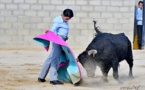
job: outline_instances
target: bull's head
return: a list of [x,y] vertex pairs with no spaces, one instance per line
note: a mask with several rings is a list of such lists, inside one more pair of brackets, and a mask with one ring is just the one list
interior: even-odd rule
[[97,50],[88,50],[90,51],[85,51],[78,56],[78,60],[82,65],[85,69],[87,73],[88,78],[89,77],[93,77],[95,75],[96,65],[95,57],[97,53]]

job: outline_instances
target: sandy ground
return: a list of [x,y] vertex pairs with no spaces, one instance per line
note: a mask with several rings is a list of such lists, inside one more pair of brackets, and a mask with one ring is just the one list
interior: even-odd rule
[[[49,84],[49,74],[46,79],[47,80],[45,83],[41,83],[37,82],[38,75],[40,71],[42,65],[45,59],[49,53],[44,50],[0,50],[0,90],[145,90],[145,50],[135,50],[133,51],[134,59],[134,66],[133,70],[134,78],[130,80],[128,76],[129,70],[128,64],[124,61],[120,63],[119,73],[120,77],[120,79],[123,83],[124,84],[120,84],[116,82],[112,76],[112,69],[110,70],[108,78],[109,82],[107,83],[105,83],[101,82],[101,77],[102,75],[99,68],[97,68],[96,72],[96,76],[92,78],[88,78],[84,69],[80,66],[82,71],[83,81],[81,85],[79,86],[75,86],[69,83],[64,83],[64,85],[53,85]],[[76,57],[81,51],[83,50],[73,50],[75,54]]]

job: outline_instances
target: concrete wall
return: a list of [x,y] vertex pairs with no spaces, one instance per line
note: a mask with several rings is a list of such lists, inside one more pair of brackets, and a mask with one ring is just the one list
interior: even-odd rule
[[102,32],[120,33],[123,32],[128,36],[131,41],[133,41],[134,14],[134,10],[136,2],[135,0],[0,0],[0,48],[28,48],[42,47],[33,41],[33,37],[34,37],[40,34],[44,33],[45,29],[47,29],[51,28],[53,18],[59,15],[61,15],[62,11],[66,8],[70,8],[73,9],[75,15],[70,22],[70,30],[68,44],[73,48],[86,48],[86,47],[91,41],[94,35],[93,24],[92,20],[96,20],[98,22],[97,25],[100,26]]

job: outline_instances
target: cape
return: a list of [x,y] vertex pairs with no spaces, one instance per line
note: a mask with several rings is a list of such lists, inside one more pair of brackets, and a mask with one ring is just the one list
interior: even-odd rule
[[74,56],[73,52],[72,51],[66,42],[63,40],[53,32],[49,30],[47,33],[39,35],[33,38],[33,40],[39,44],[41,44],[46,50],[47,51],[49,50],[50,42],[53,42],[58,44],[61,45],[63,51],[60,56],[60,60],[59,67],[57,73],[58,71],[58,79],[63,81],[65,82],[69,82],[73,84],[79,83],[81,79],[81,73],[80,68],[77,61]]

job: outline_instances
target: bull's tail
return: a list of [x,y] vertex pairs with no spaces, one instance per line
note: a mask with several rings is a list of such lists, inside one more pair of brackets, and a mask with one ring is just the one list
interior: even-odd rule
[[[133,60],[132,46],[130,40],[127,38],[128,39],[128,55],[127,55],[129,59]],[[127,37],[127,36],[126,36]]]
[[94,19],[93,23],[94,21],[94,28],[97,34],[102,33],[99,31],[99,27],[96,27],[96,21]]

